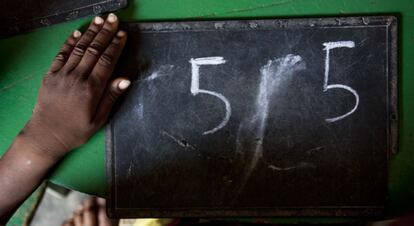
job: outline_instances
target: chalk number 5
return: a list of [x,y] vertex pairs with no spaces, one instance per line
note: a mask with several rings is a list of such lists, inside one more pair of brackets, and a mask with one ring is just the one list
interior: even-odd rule
[[341,84],[332,84],[328,85],[329,75],[329,54],[331,49],[344,47],[349,48],[354,48],[356,44],[352,41],[340,41],[336,42],[326,42],[322,45],[326,47],[322,50],[326,50],[325,67],[325,72],[324,79],[323,92],[326,92],[331,89],[342,89],[346,90],[350,92],[354,95],[355,99],[355,104],[352,110],[342,115],[336,117],[330,118],[325,119],[325,121],[329,123],[337,121],[342,119],[350,115],[355,112],[358,107],[359,103],[359,96],[357,92],[352,88],[348,86]]
[[191,58],[189,62],[191,63],[192,74],[191,81],[191,86],[190,91],[193,96],[200,94],[205,94],[214,96],[220,99],[225,105],[226,112],[224,117],[221,123],[214,128],[203,132],[203,135],[212,134],[219,130],[225,126],[229,120],[231,115],[231,108],[230,103],[225,96],[219,93],[212,91],[199,88],[199,69],[201,65],[215,65],[224,64],[226,61],[221,57],[205,57],[203,58]]

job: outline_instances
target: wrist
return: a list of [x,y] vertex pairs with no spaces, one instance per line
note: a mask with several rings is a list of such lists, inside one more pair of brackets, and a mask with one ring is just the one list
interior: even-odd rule
[[23,159],[26,158],[32,160],[33,162],[37,162],[41,163],[45,166],[49,165],[51,166],[58,162],[61,158],[61,157],[53,155],[51,155],[38,147],[36,143],[35,145],[31,140],[24,137],[19,134],[15,139],[12,144],[8,152],[12,152],[9,154],[21,156],[19,157]]
[[16,142],[17,142],[29,148],[36,154],[41,158],[44,158],[49,160],[58,161],[69,151],[67,147],[51,132],[47,126],[37,122],[31,119],[25,126],[16,138]]

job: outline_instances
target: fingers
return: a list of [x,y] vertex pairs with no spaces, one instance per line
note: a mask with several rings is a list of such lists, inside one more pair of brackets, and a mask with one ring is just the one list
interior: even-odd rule
[[[102,224],[98,224],[99,212],[100,205],[99,204],[96,199],[97,198],[90,198],[83,202],[74,212],[73,217],[63,222],[62,226],[95,226],[100,225]],[[112,225],[107,225],[110,226]]]
[[62,224],[62,226],[75,226],[73,220],[74,219],[67,219],[69,220],[65,220]]
[[99,126],[100,127],[106,122],[108,118],[112,108],[119,96],[127,90],[131,83],[127,78],[122,77],[116,79],[111,82],[103,95],[103,96],[97,110],[94,121],[95,125]]
[[106,199],[99,197],[97,197],[97,203],[99,207],[106,207]]
[[101,226],[110,226],[114,225],[111,219],[108,218],[106,212],[106,200],[102,198],[97,198],[98,210],[98,225]]
[[82,213],[75,213],[73,217],[74,225],[76,226],[83,225],[83,218]]
[[[123,31],[118,31],[116,35],[112,40],[112,41],[109,45],[105,50],[98,60],[91,73],[89,80],[91,82],[96,86],[101,88],[106,87],[107,82],[111,76],[112,73],[124,47],[126,42],[126,33]],[[103,90],[99,89],[97,90]]]
[[83,226],[95,226],[97,225],[96,204],[96,200],[95,198],[91,198],[84,202],[83,209],[84,209],[83,216]]
[[93,21],[91,23],[87,30],[82,36],[73,49],[72,53],[68,59],[67,62],[64,67],[69,71],[74,69],[78,64],[81,60],[90,44],[100,30],[103,25],[104,21],[101,17],[95,17]]
[[103,26],[100,30],[87,48],[85,53],[76,69],[83,74],[87,75],[91,72],[102,53],[103,53],[117,31],[119,22],[115,14],[111,13],[108,16]]
[[81,205],[75,210],[74,214],[73,219],[75,226],[83,225],[83,206]]
[[53,61],[50,70],[51,73],[55,72],[59,70],[64,66],[68,59],[71,53],[78,41],[81,36],[81,32],[77,30],[75,30],[68,38],[59,52]]

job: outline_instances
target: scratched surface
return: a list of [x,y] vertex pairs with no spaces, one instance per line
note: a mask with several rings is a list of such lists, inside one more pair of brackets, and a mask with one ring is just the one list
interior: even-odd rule
[[114,11],[122,7],[126,6],[127,0],[77,0],[73,1],[39,0],[35,1],[25,0],[2,0],[0,3],[0,7],[3,12],[0,17],[2,22],[0,26],[0,36],[10,35],[28,31],[37,28],[47,26],[80,18],[81,17],[98,14],[110,11]]
[[[139,25],[131,24],[127,28],[132,49],[138,49],[127,58],[131,61],[143,61],[148,65],[139,71],[140,75],[111,122],[108,132],[107,162],[110,209],[114,216],[123,217],[209,216],[296,215],[334,215],[341,211],[346,215],[374,215],[380,213],[385,204],[388,170],[388,158],[391,151],[391,128],[395,122],[390,115],[398,115],[392,107],[396,102],[396,88],[390,84],[396,77],[395,64],[396,20],[391,17],[366,17],[362,18],[341,18],[246,21],[193,22],[142,24],[142,31],[138,30]],[[314,209],[326,209],[315,214]]]
[[[350,15],[396,13],[400,15],[400,37],[399,48],[403,50],[399,55],[400,69],[399,74],[400,106],[399,116],[400,122],[399,137],[399,153],[391,159],[389,170],[387,214],[399,214],[405,212],[413,207],[414,175],[414,88],[414,64],[409,63],[414,57],[414,8],[414,2],[410,0],[375,0],[371,1],[351,0],[261,0],[257,1],[245,0],[213,0],[205,1],[183,0],[130,0],[127,7],[117,12],[122,21],[160,21],[206,19],[269,18],[277,18],[315,16]],[[45,27],[31,33],[0,39],[0,148],[0,154],[4,152],[29,118],[35,102],[41,79],[50,65],[51,61],[65,40],[74,30],[86,26],[90,21],[91,17],[87,17],[52,26]],[[104,134],[101,130],[85,145],[69,154],[55,169],[51,175],[50,180],[61,185],[84,192],[101,195],[105,195],[104,138]],[[314,220],[316,218],[296,219],[280,218],[278,222],[296,223]],[[325,218],[318,218],[318,221],[325,220],[332,222]]]

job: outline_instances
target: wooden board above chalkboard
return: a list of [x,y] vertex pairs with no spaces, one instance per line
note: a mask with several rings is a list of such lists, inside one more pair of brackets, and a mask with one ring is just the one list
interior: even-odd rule
[[147,23],[130,23],[126,25],[130,43],[119,69],[122,74],[139,74],[107,128],[106,146],[108,185],[108,213],[114,217],[277,216],[301,215],[324,216],[371,216],[382,214],[387,193],[388,158],[397,148],[397,19],[392,16],[369,16],[361,17],[187,22]]
[[43,27],[72,20],[86,16],[99,14],[111,11],[114,11],[126,6],[128,0],[35,0],[0,0],[0,8],[2,11],[0,18],[2,22],[0,25],[0,36],[13,35],[15,34],[32,30],[36,28]]

